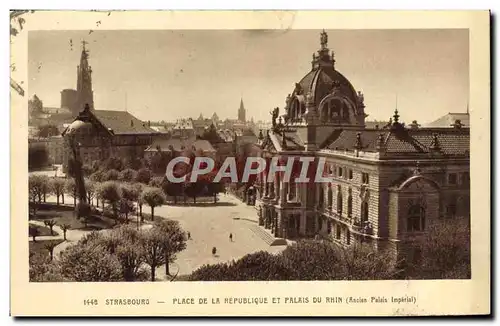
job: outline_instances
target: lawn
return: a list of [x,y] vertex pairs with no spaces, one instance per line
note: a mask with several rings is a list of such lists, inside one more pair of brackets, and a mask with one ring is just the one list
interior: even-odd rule
[[103,216],[99,214],[95,214],[88,218],[87,227],[82,219],[77,219],[74,215],[74,211],[66,208],[58,208],[55,204],[50,207],[46,207],[46,209],[42,209],[38,210],[36,215],[33,220],[45,221],[43,220],[51,219],[55,220],[57,225],[60,226],[64,224],[70,225],[70,229],[75,230],[96,230],[107,229],[111,228],[115,226],[115,221],[111,218]]
[[50,243],[55,243],[56,245],[61,243],[65,240],[59,239],[57,240],[37,240],[36,242],[30,241],[29,244],[29,252],[33,254],[45,254],[49,255],[49,251],[45,248],[46,245]]
[[39,232],[37,236],[56,236],[59,234],[54,230],[52,234],[51,235],[50,229],[49,227],[36,225],[30,223],[30,228],[36,228],[38,231]]

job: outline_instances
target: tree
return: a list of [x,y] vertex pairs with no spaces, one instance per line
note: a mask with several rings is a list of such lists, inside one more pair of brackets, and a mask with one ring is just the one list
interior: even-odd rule
[[129,214],[131,214],[135,211],[135,207],[133,202],[123,197],[120,199],[119,206],[119,212],[121,216],[128,225],[129,220],[128,219]]
[[63,224],[60,226],[63,232],[64,239],[65,241],[67,240],[66,236],[67,232],[71,227],[71,225],[69,224]]
[[36,215],[37,210],[38,206],[41,202],[41,197],[42,199],[44,188],[44,180],[41,176],[37,175],[30,175],[28,181],[29,198],[32,203],[33,213],[33,215]]
[[173,263],[176,258],[176,254],[186,248],[186,235],[180,226],[179,221],[167,220],[163,220],[155,226],[163,234],[164,244],[165,258],[166,276],[170,275],[169,268],[169,263]]
[[53,228],[55,224],[56,226],[56,221],[52,219],[48,220],[46,220],[44,221],[44,225],[50,228],[51,237],[52,236],[54,235]]
[[134,203],[137,203],[140,195],[139,189],[136,185],[132,184],[125,184],[121,186],[122,200],[120,204],[120,213],[125,214],[125,218],[128,224],[128,214],[135,211]]
[[60,134],[58,129],[57,126],[50,124],[46,124],[48,125],[43,125],[38,127],[38,131],[37,136],[41,138],[45,138],[53,136],[57,136]]
[[341,249],[341,254],[340,258],[342,263],[343,271],[342,279],[347,280],[387,280],[394,279],[402,272],[397,269],[398,263],[392,254],[384,250],[375,251],[371,246],[363,244],[356,244],[350,247]]
[[149,186],[157,188],[161,188],[164,181],[165,177],[161,177],[155,176],[157,177],[152,177],[149,183]]
[[162,184],[162,189],[167,196],[175,197],[174,198],[174,204],[177,204],[177,197],[182,195],[183,193],[183,184],[181,183],[175,182],[171,182],[166,178],[165,178]]
[[151,208],[151,220],[154,220],[154,208],[166,204],[166,200],[165,196],[161,190],[157,188],[154,188],[151,187],[147,188],[142,192],[141,197],[144,203],[148,204]]
[[430,225],[424,237],[417,243],[416,248],[420,253],[421,259],[415,257],[414,261],[408,262],[407,273],[409,277],[423,279],[467,279],[471,277],[470,263],[470,222],[468,218],[457,218],[452,221],[448,220],[441,220]]
[[53,259],[54,250],[58,243],[53,241],[48,241],[50,242],[45,243],[44,247],[49,251],[50,259],[51,262]]
[[92,166],[87,164],[83,164],[85,165],[82,165],[82,173],[84,177],[88,177],[93,173]]
[[96,232],[90,236],[86,236],[76,244],[69,247],[62,252],[60,260],[61,272],[63,276],[72,280],[82,282],[105,282],[120,281],[122,278],[122,272],[120,263],[117,257],[107,251],[103,243],[103,236]]
[[92,205],[92,202],[93,200],[96,196],[98,185],[93,181],[91,179],[85,178],[84,181],[87,194],[88,203]]
[[39,229],[37,227],[33,226],[30,225],[29,228],[29,235],[33,238],[33,242],[36,242],[36,238],[40,233]]
[[59,265],[57,261],[51,261],[47,256],[40,253],[30,253],[29,262],[29,278],[30,282],[59,282],[68,281],[61,274]]
[[111,157],[103,161],[101,165],[102,166],[104,171],[114,170],[121,171],[123,168],[124,167],[123,160],[119,158],[115,157]]
[[151,179],[151,172],[149,169],[145,168],[142,168],[137,171],[137,175],[135,181],[138,182],[148,185]]
[[103,202],[107,201],[111,206],[114,214],[115,222],[117,222],[118,218],[118,206],[121,199],[121,190],[119,186],[116,182],[112,181],[105,181],[99,189],[100,197],[103,201]]
[[128,226],[122,226],[113,231],[121,241],[121,243],[116,249],[115,253],[122,267],[123,279],[126,281],[135,281],[143,277],[145,273],[143,269],[143,263],[145,263],[145,256],[144,247],[142,246],[140,241],[142,237],[139,231]]
[[88,220],[90,217],[91,213],[91,209],[90,204],[89,204],[86,202],[80,202],[75,206],[76,208],[76,212],[77,218],[79,218],[83,219],[85,226],[86,229],[88,225]]
[[43,199],[43,202],[46,202],[46,196],[49,191],[50,193],[50,180],[47,175],[43,175],[41,176],[40,177],[41,187]]
[[105,181],[104,178],[104,172],[100,171],[97,171],[93,173],[89,176],[90,180],[91,180],[95,182],[101,182]]
[[135,180],[137,175],[137,173],[135,170],[128,168],[123,170],[119,173],[118,180],[125,182],[131,182]]
[[144,188],[142,184],[140,183],[135,183],[130,185],[133,187],[134,195],[136,199],[137,206],[139,209],[138,213],[141,218],[141,222],[143,221],[142,214],[142,207],[144,203],[142,199],[142,193]]
[[48,165],[49,157],[48,152],[45,146],[33,145],[35,146],[29,146],[28,151],[28,166],[29,170],[39,169],[47,166]]
[[[64,191],[65,183],[64,179],[60,178],[53,178],[52,180],[51,178],[49,189],[50,187],[50,192],[56,196],[57,200],[57,204],[59,207],[60,202],[59,200],[61,195],[64,199]],[[64,200],[63,198],[63,202],[64,204]]]
[[160,232],[158,228],[150,228],[144,232],[141,241],[144,252],[144,258],[146,263],[150,266],[151,270],[151,281],[155,282],[155,276],[156,268],[164,264],[165,264],[165,248],[163,236],[162,232]]
[[103,180],[106,181],[114,181],[118,180],[120,171],[114,169],[110,169],[112,170],[108,170],[105,174],[104,172]]
[[299,241],[292,245],[287,247],[281,254],[285,265],[290,268],[291,280],[331,280],[341,278],[342,270],[340,258],[341,254],[340,249],[328,242],[318,241]]
[[78,197],[76,184],[74,179],[72,178],[67,178],[65,184],[65,192],[72,197],[73,197],[74,206],[76,206],[76,202],[77,198]]

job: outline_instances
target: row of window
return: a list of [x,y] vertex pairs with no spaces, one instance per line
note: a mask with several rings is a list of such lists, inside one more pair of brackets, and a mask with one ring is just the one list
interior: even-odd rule
[[465,185],[469,185],[470,183],[470,177],[469,172],[463,172],[461,173],[449,173],[448,175],[448,179],[447,181],[448,185],[459,185],[457,184]]
[[[368,221],[369,206],[367,201],[363,201],[361,205],[361,222]],[[337,191],[337,205],[336,210],[338,215],[342,216],[343,212],[343,196],[341,191]],[[352,195],[349,194],[347,200],[347,217],[350,218],[352,217],[353,204],[353,200]],[[332,210],[333,202],[333,192],[330,187],[328,190],[328,208]],[[321,186],[319,196],[319,204],[318,202],[320,208],[324,208],[324,191]]]
[[[353,180],[354,178],[354,172],[352,169],[348,169],[344,167],[336,167],[332,164],[330,167],[330,175],[340,178],[343,178],[349,180]],[[369,184],[369,174],[365,172],[361,172],[361,178],[362,184]]]
[[[341,240],[342,228],[341,224],[336,224],[336,230],[335,239],[339,241]],[[351,233],[349,229],[347,227],[346,229],[346,241],[347,245],[350,245],[351,241]],[[332,233],[332,223],[333,222],[329,221],[327,223],[327,233],[330,234]]]

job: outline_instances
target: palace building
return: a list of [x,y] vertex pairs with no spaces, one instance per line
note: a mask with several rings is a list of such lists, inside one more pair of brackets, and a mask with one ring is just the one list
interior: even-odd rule
[[366,116],[363,94],[356,91],[347,78],[336,70],[334,55],[328,48],[328,37],[324,30],[321,34],[320,48],[313,56],[311,70],[297,83],[292,93],[286,97],[285,115],[279,116],[279,108],[274,109],[271,129],[260,137],[261,155],[268,160],[277,156],[285,160],[291,156],[310,157],[316,165],[321,157],[325,162],[325,171],[331,182],[315,183],[313,179],[307,183],[295,183],[293,175],[289,182],[283,182],[283,176],[278,173],[271,183],[265,171],[258,180],[256,207],[259,217],[259,224],[268,229],[275,237],[289,239],[321,237],[347,247],[360,242],[371,244],[374,249],[390,249],[398,256],[411,259],[414,241],[422,236],[433,222],[443,219],[452,219],[470,216],[469,146],[469,129],[456,120],[452,126],[427,128],[414,124],[407,126],[401,122],[397,109],[388,123],[370,129],[365,123]]

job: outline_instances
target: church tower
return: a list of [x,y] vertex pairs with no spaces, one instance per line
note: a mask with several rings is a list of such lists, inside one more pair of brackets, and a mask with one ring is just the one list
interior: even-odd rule
[[80,63],[77,67],[77,102],[76,109],[79,111],[83,110],[83,109],[87,103],[90,109],[94,111],[94,105],[92,85],[92,77],[91,79],[92,70],[89,64],[88,59],[89,55],[88,51],[85,46],[88,43],[84,41],[82,43],[83,46],[81,56]]
[[240,102],[240,106],[238,112],[238,120],[242,122],[246,122],[246,111],[244,107],[243,101],[241,98]]

